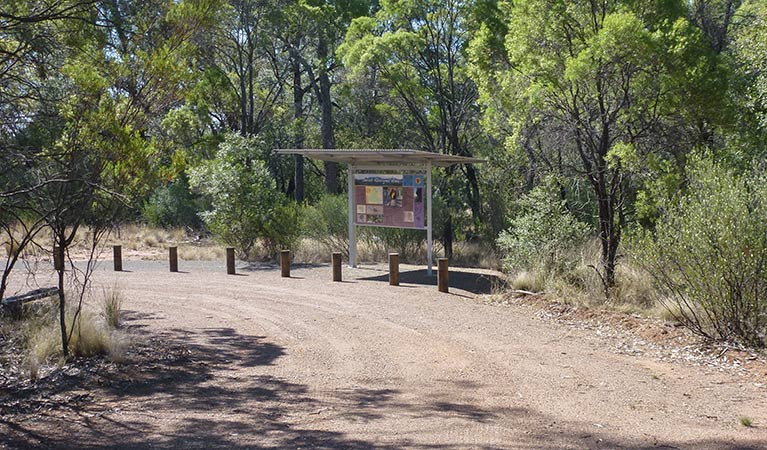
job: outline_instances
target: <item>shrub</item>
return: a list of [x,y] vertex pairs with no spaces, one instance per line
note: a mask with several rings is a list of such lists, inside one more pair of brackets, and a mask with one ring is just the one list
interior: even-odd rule
[[184,175],[167,185],[158,187],[153,193],[143,208],[142,213],[148,224],[157,227],[176,227],[187,226],[198,229],[202,224],[199,214],[202,208],[199,199],[195,198],[189,190],[188,180]]
[[288,201],[276,207],[270,221],[267,221],[264,226],[264,232],[262,237],[265,249],[271,255],[275,254],[283,249],[294,249],[300,238],[302,232],[303,210],[296,202]]
[[347,215],[348,203],[346,196],[342,195],[335,196],[331,195],[325,195],[316,204],[305,207],[303,214],[303,231],[305,236],[319,244],[326,253],[340,251],[348,258],[348,219]]
[[360,233],[360,238],[366,242],[370,247],[377,247],[377,251],[373,252],[384,254],[391,252],[395,252],[399,253],[403,262],[416,262],[425,261],[426,257],[423,247],[426,241],[426,233],[421,230],[398,228],[370,227],[364,227]]
[[525,270],[538,272],[543,276],[552,273],[560,273],[572,269],[578,262],[579,256],[575,250],[584,240],[588,231],[588,226],[579,221],[565,207],[564,201],[560,199],[557,187],[554,179],[548,178],[516,202],[515,207],[520,213],[511,220],[509,229],[501,233],[497,241],[504,258],[504,267],[506,271]]
[[654,233],[643,232],[634,244],[639,259],[656,280],[664,303],[676,318],[696,333],[709,338],[737,342],[745,345],[764,346],[767,332],[767,179],[760,173],[737,174],[709,160],[694,158],[688,166],[689,186],[685,194],[667,201]]
[[229,134],[219,148],[217,155],[213,160],[207,161],[190,171],[190,185],[204,195],[210,200],[211,209],[200,214],[207,227],[223,242],[237,247],[245,259],[254,257],[258,242],[262,240],[268,251],[273,252],[277,247],[291,244],[298,239],[300,228],[299,211],[297,207],[289,205],[289,200],[276,189],[274,180],[267,170],[263,161],[258,158],[261,153],[261,143],[253,138],[245,138],[235,134]]

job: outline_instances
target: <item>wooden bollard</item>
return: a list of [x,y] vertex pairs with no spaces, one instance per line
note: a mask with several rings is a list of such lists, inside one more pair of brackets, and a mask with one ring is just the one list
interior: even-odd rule
[[54,247],[53,250],[53,254],[54,268],[57,272],[64,269],[64,255],[60,247]]
[[439,292],[449,293],[449,281],[448,258],[438,258],[438,288]]
[[178,254],[177,247],[173,246],[169,248],[169,260],[170,272],[178,272]]
[[333,281],[338,282],[342,281],[342,254],[339,252],[333,252],[332,255],[332,261]]
[[118,271],[118,272],[123,270],[122,259],[122,249],[121,245],[113,245],[113,259],[114,271]]
[[235,267],[235,249],[229,246],[226,250],[226,256],[227,274],[232,275],[236,274]]
[[281,272],[281,276],[285,278],[290,278],[290,250],[282,250],[280,256]]
[[389,284],[393,286],[399,286],[399,253],[389,253]]

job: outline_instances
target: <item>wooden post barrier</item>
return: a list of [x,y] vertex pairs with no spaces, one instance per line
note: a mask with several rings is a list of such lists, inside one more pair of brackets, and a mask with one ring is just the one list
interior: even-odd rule
[[64,268],[64,257],[63,253],[60,248],[61,247],[54,247],[53,250],[54,269],[57,271],[63,270]]
[[332,252],[332,263],[333,281],[338,282],[342,281],[342,254],[339,252]]
[[113,245],[113,262],[114,270],[119,272],[123,270],[122,259],[122,249],[121,245]]
[[226,250],[226,256],[227,274],[232,275],[236,274],[235,267],[235,249],[229,246]]
[[389,253],[389,284],[393,286],[399,286],[399,253]]
[[290,278],[290,250],[282,250],[280,256],[281,272],[281,276],[285,278]]
[[178,254],[177,247],[173,246],[169,247],[169,264],[170,272],[178,272]]
[[449,281],[448,258],[438,258],[438,288],[439,292],[449,293]]

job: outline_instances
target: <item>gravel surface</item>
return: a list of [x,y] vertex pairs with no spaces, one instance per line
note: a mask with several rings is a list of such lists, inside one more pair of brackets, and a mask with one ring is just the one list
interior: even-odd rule
[[[435,281],[413,267],[403,266],[402,286],[391,287],[382,268],[344,269],[344,283],[333,283],[329,266],[295,267],[289,280],[271,266],[239,267],[237,276],[226,276],[222,263],[180,262],[183,273],[169,274],[163,262],[126,260],[124,273],[98,271],[94,278],[97,285],[119,285],[125,296],[125,320],[137,337],[139,367],[114,368],[94,378],[96,386],[72,398],[71,406],[51,408],[42,416],[0,417],[0,448],[54,447],[59,448],[394,449],[563,449],[604,448],[767,449],[767,374],[744,373],[670,357],[637,344],[627,347],[624,338],[597,326],[579,326],[548,319],[521,304],[498,304],[489,294],[497,283],[493,273],[456,268],[451,274],[451,294],[438,293]],[[744,428],[739,418],[748,416],[754,426]]]

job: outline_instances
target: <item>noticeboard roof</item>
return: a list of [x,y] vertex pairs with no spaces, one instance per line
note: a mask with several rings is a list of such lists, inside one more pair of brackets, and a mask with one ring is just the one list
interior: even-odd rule
[[274,154],[283,155],[298,154],[320,160],[358,165],[407,164],[425,164],[429,162],[434,166],[450,166],[456,164],[475,164],[484,163],[485,160],[471,157],[448,155],[419,150],[407,149],[276,149]]

